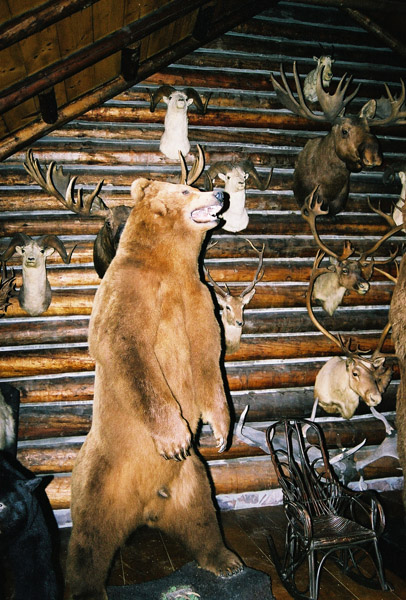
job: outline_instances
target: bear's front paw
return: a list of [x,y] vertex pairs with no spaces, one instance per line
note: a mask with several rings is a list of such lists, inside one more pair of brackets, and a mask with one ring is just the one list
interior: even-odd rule
[[167,460],[172,459],[179,461],[186,459],[190,454],[189,450],[192,442],[192,437],[188,429],[186,432],[183,432],[183,436],[176,432],[172,432],[171,438],[167,439],[160,437],[155,437],[155,441],[157,449],[160,455]]

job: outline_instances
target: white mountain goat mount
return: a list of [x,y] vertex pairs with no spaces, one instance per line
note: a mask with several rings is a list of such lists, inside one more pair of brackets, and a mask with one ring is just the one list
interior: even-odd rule
[[70,262],[72,253],[76,246],[68,254],[62,241],[55,235],[44,235],[35,240],[28,235],[21,233],[17,233],[10,241],[8,246],[4,253],[0,256],[0,261],[6,261],[16,253],[22,257],[22,278],[23,282],[20,288],[18,295],[19,304],[23,310],[32,316],[37,316],[45,312],[51,303],[52,295],[51,287],[48,280],[46,270],[46,259],[56,250],[60,255],[65,264]]
[[190,143],[188,137],[188,119],[187,112],[190,105],[194,103],[199,114],[205,115],[207,108],[207,104],[211,95],[210,93],[204,103],[198,92],[193,88],[188,87],[180,91],[168,85],[164,85],[159,87],[156,91],[150,94],[150,111],[154,112],[157,105],[161,100],[167,105],[167,109],[164,122],[164,132],[160,141],[160,151],[168,158],[175,160],[179,160],[179,152],[186,157],[190,150]]
[[213,164],[205,173],[205,186],[206,190],[212,190],[215,179],[218,177],[225,183],[224,189],[229,196],[229,207],[221,216],[225,223],[221,226],[224,230],[232,232],[237,232],[246,228],[249,221],[249,217],[245,206],[246,200],[246,183],[249,177],[253,179],[257,187],[262,191],[266,190],[271,180],[273,169],[271,170],[263,183],[253,164],[250,160],[236,162],[220,161]]

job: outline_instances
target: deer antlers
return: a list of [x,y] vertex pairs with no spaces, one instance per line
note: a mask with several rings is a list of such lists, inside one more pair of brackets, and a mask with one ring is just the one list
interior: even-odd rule
[[[246,240],[251,246],[259,256],[259,260],[257,269],[252,282],[239,294],[239,298],[243,298],[252,291],[255,286],[262,278],[264,274],[263,263],[263,258],[265,246],[264,242],[260,251],[254,246],[250,240],[246,239]],[[230,289],[228,287],[224,282],[225,289],[221,287],[218,283],[213,280],[209,271],[205,265],[204,268],[204,272],[207,277],[217,293],[221,296],[225,298],[227,296],[231,295]]]
[[[34,159],[32,150],[28,150],[24,167],[29,174],[40,187],[52,196],[59,200],[65,207],[80,215],[89,216],[99,216],[106,217],[109,211],[103,200],[98,195],[103,185],[104,181],[100,180],[93,191],[89,194],[84,194],[82,187],[77,192],[77,197],[75,197],[75,187],[77,176],[72,177],[63,173],[63,168],[56,165],[54,160],[48,166],[45,177],[42,171],[38,159]],[[93,206],[96,200],[100,207]]]

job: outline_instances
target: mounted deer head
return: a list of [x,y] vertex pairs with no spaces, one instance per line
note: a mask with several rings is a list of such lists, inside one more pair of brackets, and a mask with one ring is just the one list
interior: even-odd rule
[[263,258],[265,245],[264,243],[260,252],[251,242],[247,240],[253,249],[258,253],[259,257],[258,266],[253,281],[238,295],[233,295],[225,283],[225,289],[213,280],[208,269],[204,266],[204,273],[214,289],[217,300],[222,309],[222,314],[221,318],[224,330],[226,349],[226,353],[229,354],[236,352],[239,348],[244,320],[243,316],[244,308],[250,301],[255,293],[255,286],[260,281],[264,274],[263,265]]
[[315,398],[326,412],[339,414],[349,420],[353,415],[358,406],[360,397],[369,407],[374,407],[381,402],[383,393],[391,380],[392,372],[392,366],[385,366],[386,355],[381,353],[384,341],[390,328],[389,324],[385,327],[375,350],[369,358],[364,355],[370,351],[362,352],[357,345],[354,351],[350,350],[351,341],[350,337],[346,342],[340,335],[336,336],[327,330],[315,317],[311,304],[311,299],[315,280],[329,269],[319,267],[320,263],[325,254],[319,250],[315,259],[306,296],[306,307],[311,320],[318,330],[339,347],[345,357],[335,356],[327,361],[316,376],[314,392]]
[[296,67],[294,62],[293,71],[298,101],[294,96],[289,86],[281,64],[280,70],[282,86],[271,73],[271,78],[277,97],[284,106],[296,114],[314,121],[331,123],[331,130],[326,136],[314,138],[308,141],[298,157],[294,174],[293,192],[300,207],[307,197],[317,185],[323,208],[330,216],[335,215],[344,209],[348,197],[350,173],[359,171],[364,168],[370,168],[382,165],[382,157],[377,138],[370,132],[370,125],[379,126],[395,124],[406,117],[406,113],[399,111],[406,95],[404,84],[401,80],[402,91],[400,97],[392,102],[390,114],[384,118],[375,118],[376,100],[370,100],[361,109],[358,116],[344,116],[345,108],[358,92],[360,85],[349,96],[345,96],[351,80],[344,75],[341,79],[334,94],[330,94],[324,90],[322,82],[323,70],[319,72],[316,85],[318,100],[324,115],[314,113],[306,104]]
[[[369,282],[373,274],[376,262],[372,256],[387,239],[396,233],[399,229],[392,229],[387,233],[375,244],[369,249],[364,252],[355,260],[350,259],[355,251],[350,242],[346,241],[341,255],[334,252],[321,240],[316,227],[316,220],[318,216],[327,214],[329,212],[322,209],[322,202],[318,195],[318,188],[315,188],[306,199],[301,211],[303,218],[309,223],[311,231],[317,244],[322,251],[330,257],[330,265],[327,271],[319,276],[314,283],[312,299],[319,301],[326,312],[331,315],[341,303],[345,294],[354,291],[361,295],[367,294],[370,287]],[[386,260],[378,261],[380,265],[393,261],[399,251],[397,247]]]

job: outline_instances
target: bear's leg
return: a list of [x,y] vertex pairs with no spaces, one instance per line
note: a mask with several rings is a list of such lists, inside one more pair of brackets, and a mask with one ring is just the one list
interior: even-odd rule
[[[100,455],[96,468],[91,467],[83,461],[75,467],[73,474],[72,491],[72,513],[73,527],[68,549],[67,566],[67,580],[72,598],[76,600],[107,600],[105,585],[110,567],[115,553],[123,544],[133,529],[139,524],[141,512],[139,500],[134,492],[131,497],[131,503],[128,502],[129,489],[123,484],[124,469],[113,469]],[[87,460],[91,462],[89,455]]]
[[211,490],[205,467],[196,455],[192,455],[179,464],[179,475],[173,481],[161,502],[165,506],[156,526],[179,539],[185,544],[200,567],[212,572],[219,576],[230,576],[242,570],[243,566],[242,562],[236,554],[226,548],[220,529],[212,499]]

